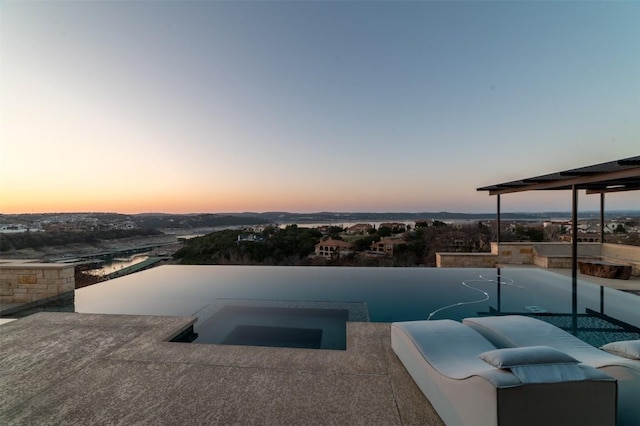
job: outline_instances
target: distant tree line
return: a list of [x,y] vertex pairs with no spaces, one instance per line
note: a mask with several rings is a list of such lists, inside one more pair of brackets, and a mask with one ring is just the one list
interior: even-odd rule
[[72,244],[91,244],[100,242],[102,240],[112,240],[133,237],[160,235],[164,234],[156,229],[146,228],[136,228],[138,229],[122,230],[115,229],[107,230],[85,231],[56,231],[38,232],[4,233],[0,234],[0,252],[6,252],[11,250],[30,249],[36,249],[51,246],[62,246]]
[[[492,230],[480,223],[459,228],[439,222],[431,226],[418,226],[413,230],[397,235],[405,239],[406,243],[396,247],[392,256],[366,255],[372,244],[392,234],[392,230],[384,227],[372,230],[366,235],[351,236],[345,235],[341,227],[331,226],[324,235],[317,228],[307,228],[291,225],[284,228],[268,227],[259,235],[259,240],[244,241],[237,238],[244,233],[240,230],[225,230],[186,240],[183,247],[174,253],[174,260],[182,264],[229,264],[252,265],[321,265],[344,266],[435,266],[435,252],[443,251],[489,252]],[[354,253],[330,259],[310,256],[323,237],[348,240],[355,245]]]
[[153,228],[157,229],[170,228],[193,228],[237,226],[263,225],[268,223],[267,219],[258,216],[244,215],[239,216],[202,213],[198,214],[140,214],[130,215],[115,213],[44,213],[40,214],[24,214],[8,215],[0,214],[0,223],[9,224],[21,224],[32,227],[38,223],[63,223],[68,220],[76,223],[84,221],[97,224],[97,226],[107,227],[111,224],[126,222],[132,222],[140,228]]
[[[539,226],[529,226],[517,225],[514,230],[512,235],[505,235],[505,238],[512,241],[522,241],[541,242],[545,241],[545,233],[543,227]],[[508,241],[503,238],[502,241]]]
[[171,214],[147,215],[132,215],[130,219],[140,227],[161,229],[166,228],[198,228],[211,227],[234,226],[246,226],[259,224],[260,225],[267,223],[266,219],[255,217],[248,217],[227,215],[209,214],[175,215]]
[[238,236],[243,235],[243,230],[223,230],[187,240],[184,246],[173,255],[174,259],[183,264],[253,264],[276,265],[292,265],[303,264],[306,257],[314,251],[315,244],[320,241],[322,235],[317,229],[307,228],[300,228],[296,225],[291,225],[281,229],[271,226],[265,228],[262,232],[257,234],[262,239],[258,241],[238,241]]

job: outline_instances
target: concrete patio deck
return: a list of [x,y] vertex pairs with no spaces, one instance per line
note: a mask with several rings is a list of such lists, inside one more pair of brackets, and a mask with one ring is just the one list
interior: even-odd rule
[[136,424],[174,425],[253,424],[276,425],[328,424],[337,425],[443,425],[442,421],[410,377],[390,347],[390,323],[347,323],[347,350],[343,351],[174,343],[168,341],[192,324],[195,318],[42,312],[4,324],[0,328],[0,424],[8,425],[76,424],[81,425]]
[[[41,312],[15,320],[0,317],[0,425],[43,425],[52,424],[105,425],[109,424],[208,425],[252,424],[273,425],[443,425],[442,421],[416,385],[390,347],[390,323],[347,322],[347,350],[319,350],[198,344],[168,342],[192,324],[195,318],[185,317],[83,314],[70,312]],[[640,292],[640,277],[629,280],[609,280],[580,274],[579,279],[627,291]],[[538,268],[530,265],[503,265],[507,267]],[[570,270],[554,270],[557,274],[568,275]]]

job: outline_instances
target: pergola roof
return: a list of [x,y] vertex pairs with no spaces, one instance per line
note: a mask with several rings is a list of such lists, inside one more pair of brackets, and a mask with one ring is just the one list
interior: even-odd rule
[[571,190],[574,184],[577,189],[585,190],[589,193],[601,193],[640,190],[640,156],[623,159],[544,175],[478,188],[477,191],[488,191],[490,195],[495,195],[535,190]]

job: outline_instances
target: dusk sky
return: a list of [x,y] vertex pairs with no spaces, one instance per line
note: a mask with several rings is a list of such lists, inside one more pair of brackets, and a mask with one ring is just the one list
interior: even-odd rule
[[[496,200],[478,187],[640,155],[640,2],[535,2],[237,1],[104,1],[2,1],[0,11],[0,213],[73,212],[79,211],[209,213],[252,211],[420,212],[425,211],[494,212]],[[570,211],[571,193],[551,191],[502,196],[502,211]],[[640,192],[607,195],[607,209],[640,209]],[[598,209],[599,197],[580,193],[579,210]]]

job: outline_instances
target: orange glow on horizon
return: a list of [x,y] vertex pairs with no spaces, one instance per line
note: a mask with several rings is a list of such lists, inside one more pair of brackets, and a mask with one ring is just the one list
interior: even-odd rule
[[[307,188],[303,187],[271,188],[246,185],[238,185],[185,187],[178,183],[153,185],[143,182],[136,185],[115,182],[109,187],[94,187],[90,184],[70,186],[59,189],[44,185],[40,188],[32,183],[26,188],[0,188],[0,213],[7,214],[64,212],[114,212],[126,214],[149,213],[220,213],[282,211],[308,213],[324,211],[345,212],[438,212],[442,211],[476,213],[486,213],[496,211],[496,198],[477,191],[473,188],[442,193],[430,188],[419,189],[406,187],[393,192],[387,188],[371,187],[359,192],[345,183],[344,188],[324,187]],[[514,193],[502,198],[502,211],[509,212],[571,211],[570,192],[559,192]],[[607,195],[606,208],[610,210],[638,204],[631,202],[633,194],[616,194]],[[599,197],[582,193],[579,196],[579,211],[599,209]]]

